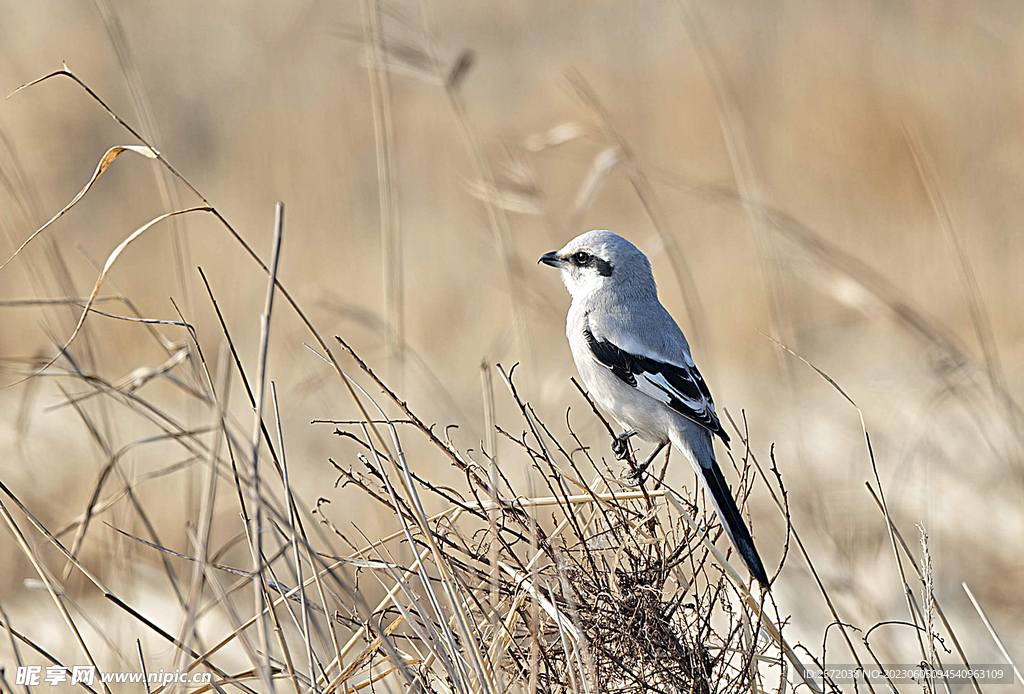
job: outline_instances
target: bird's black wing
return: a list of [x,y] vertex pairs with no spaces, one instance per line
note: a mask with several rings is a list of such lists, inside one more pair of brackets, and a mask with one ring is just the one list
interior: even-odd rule
[[595,358],[626,384],[663,403],[681,415],[706,428],[712,433],[719,436],[727,446],[730,438],[722,428],[709,390],[696,366],[681,366],[629,353],[608,340],[597,339],[587,325],[583,330],[588,346]]

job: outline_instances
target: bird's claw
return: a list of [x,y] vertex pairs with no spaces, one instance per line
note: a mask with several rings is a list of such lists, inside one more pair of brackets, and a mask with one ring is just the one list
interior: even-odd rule
[[627,441],[621,438],[617,438],[613,440],[611,447],[616,460],[624,460],[628,455],[628,450]]
[[612,452],[617,460],[626,460],[629,456],[629,449],[628,442],[630,437],[634,435],[634,432],[628,432],[615,437],[611,445]]
[[640,488],[645,484],[648,478],[648,474],[645,470],[633,469],[622,478],[623,483],[634,488]]

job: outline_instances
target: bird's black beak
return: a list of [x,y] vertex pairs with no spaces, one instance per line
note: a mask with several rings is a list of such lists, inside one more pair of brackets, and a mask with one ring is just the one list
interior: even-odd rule
[[552,251],[543,255],[539,258],[538,263],[543,263],[550,266],[560,268],[565,264],[563,260],[558,257],[557,251]]

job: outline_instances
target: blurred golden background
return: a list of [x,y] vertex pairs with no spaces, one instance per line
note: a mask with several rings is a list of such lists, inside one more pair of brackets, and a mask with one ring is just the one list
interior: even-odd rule
[[[755,454],[767,461],[771,445],[789,493],[793,520],[842,616],[857,625],[909,618],[886,527],[864,483],[875,483],[857,411],[826,381],[764,336],[770,334],[835,379],[863,411],[890,511],[916,552],[919,523],[928,533],[937,594],[974,663],[1003,661],[960,583],[967,582],[1018,662],[1024,657],[1024,311],[1024,30],[1024,7],[1013,3],[612,2],[387,2],[378,16],[358,3],[97,2],[7,2],[0,6],[0,87],[6,92],[61,67],[61,61],[158,149],[264,259],[269,259],[275,200],[286,207],[280,279],[324,336],[342,335],[425,418],[471,449],[485,437],[480,363],[516,364],[519,391],[559,433],[571,406],[576,430],[612,463],[607,437],[569,380],[576,374],[563,333],[568,297],[553,271],[535,266],[536,258],[589,228],[612,228],[650,256],[663,300],[686,333],[720,410],[747,424]],[[58,388],[81,392],[70,379],[23,376],[52,357],[71,334],[82,308],[13,301],[87,297],[108,254],[131,232],[164,212],[202,203],[155,162],[128,152],[108,168],[82,200],[0,271],[0,351],[7,388],[0,393],[0,478],[48,528],[61,528],[82,514],[111,451],[153,435],[151,426],[119,403],[92,397],[80,405],[99,430],[92,433]],[[203,267],[246,368],[255,366],[267,276],[212,216],[192,213],[155,226],[117,258],[100,296],[127,296],[144,317],[192,324],[214,374],[222,331],[196,267]],[[4,259],[84,187],[107,148],[138,143],[73,81],[58,77],[19,93],[0,105],[0,248]],[[312,339],[282,301],[273,318],[267,376],[276,383],[293,482],[305,502],[328,498],[327,512],[338,527],[356,520],[367,535],[393,532],[396,519],[335,484],[328,456],[347,468],[358,449],[311,420],[357,417],[339,379],[304,345]],[[187,346],[186,330],[93,315],[69,351],[80,367],[116,383],[134,374],[140,391],[195,428],[207,417],[166,373],[146,380],[144,371],[169,359],[153,332]],[[83,561],[170,627],[180,618],[154,553],[95,521],[81,548]],[[0,607],[39,643],[74,660],[75,644],[23,552],[5,529],[0,535]],[[168,547],[187,552],[186,521],[196,518],[200,471],[141,481],[136,491]],[[802,559],[792,549],[774,591],[793,639],[818,648],[830,618]],[[749,504],[755,536],[770,573],[782,557],[787,530],[763,489],[755,485]],[[125,644],[139,635],[74,572],[65,588]],[[131,446],[122,463],[139,477],[183,459],[172,442]],[[914,657],[914,634],[894,628],[877,642],[894,661]],[[124,499],[98,519],[141,535],[139,522]],[[224,540],[238,532],[237,505],[225,494],[214,534]],[[247,429],[253,417],[240,384],[232,385],[230,410]],[[498,384],[497,421],[517,431],[515,404]],[[410,458],[421,469],[448,463],[413,442]],[[693,491],[695,478],[676,460],[667,481]],[[527,475],[510,444],[502,443],[510,477]],[[128,316],[123,302],[97,304],[97,309]],[[375,54],[364,40],[377,26],[382,39]],[[4,637],[0,661],[12,663]]]

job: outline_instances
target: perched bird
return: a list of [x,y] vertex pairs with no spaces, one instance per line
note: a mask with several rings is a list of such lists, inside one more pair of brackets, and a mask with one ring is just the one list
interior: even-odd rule
[[721,427],[710,392],[694,363],[684,334],[660,302],[649,259],[629,241],[608,230],[592,230],[573,239],[560,250],[544,254],[538,261],[561,270],[561,277],[573,300],[567,316],[566,333],[577,369],[593,399],[627,431],[615,439],[612,449],[619,460],[628,457],[628,439],[634,435],[657,446],[654,452],[633,475],[639,484],[654,457],[670,442],[690,462],[709,493],[725,530],[755,579],[766,588],[769,581],[750,534],[740,514],[714,455],[713,436],[717,434],[728,447],[729,437]]

